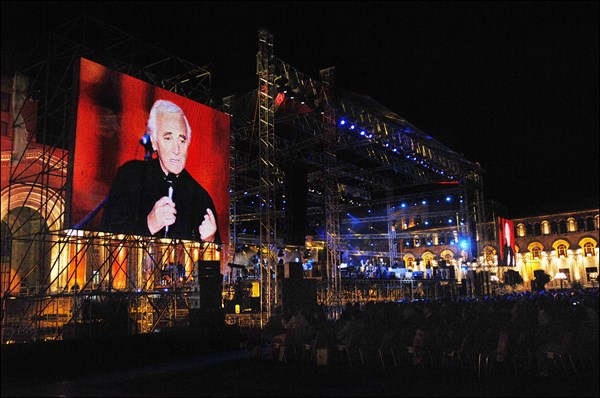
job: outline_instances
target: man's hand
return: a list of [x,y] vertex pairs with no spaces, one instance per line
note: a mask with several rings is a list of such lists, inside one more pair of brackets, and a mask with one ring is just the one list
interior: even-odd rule
[[214,242],[215,235],[217,230],[217,226],[216,222],[215,217],[211,209],[207,209],[207,213],[204,215],[204,219],[199,227],[199,231],[200,235],[202,241],[207,242]]
[[147,217],[147,222],[150,233],[153,235],[166,226],[174,224],[176,217],[175,203],[168,196],[164,196],[155,203],[153,208]]

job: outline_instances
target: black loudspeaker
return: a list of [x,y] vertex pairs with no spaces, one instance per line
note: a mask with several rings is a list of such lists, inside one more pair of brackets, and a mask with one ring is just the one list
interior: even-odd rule
[[199,279],[199,286],[200,310],[213,310],[221,307],[222,301],[222,276],[218,277]]
[[281,303],[283,310],[285,311],[293,307],[297,309],[302,310],[308,307],[316,306],[317,302],[317,280],[313,279],[281,279],[280,283]]
[[480,295],[484,294],[484,288],[486,277],[490,278],[489,277],[489,271],[478,271],[478,272],[469,269],[467,278],[472,285],[473,291],[476,295]]
[[[509,285],[514,286],[518,284],[522,284],[523,283],[523,279],[519,273],[517,271],[513,270],[507,270],[504,274],[504,280],[505,284]],[[533,271],[536,272],[538,271]]]
[[480,272],[476,272],[476,279],[475,290],[476,294],[481,294],[481,295],[489,293],[486,290],[486,286],[488,286],[490,281],[490,272],[488,271],[478,271]]
[[542,279],[545,272],[544,270],[534,270],[534,275],[535,279]]
[[222,274],[198,277],[198,302],[196,308],[190,308],[189,313],[189,326],[192,328],[202,328],[207,326],[224,325],[225,321],[225,312],[222,305]]
[[284,189],[286,194],[285,227],[284,241],[290,245],[301,246],[305,246],[307,219],[307,201],[308,193],[307,170],[297,159],[290,159],[284,166],[285,179],[284,180]]
[[545,290],[545,286],[550,280],[550,276],[543,270],[534,270],[534,274],[535,278],[531,283],[532,289],[538,291],[540,291]]
[[321,267],[322,269],[322,267],[320,262],[316,261],[314,261],[312,265],[312,271],[311,276],[315,278],[319,278],[322,277]]
[[220,261],[198,261],[196,264],[196,280],[198,284],[199,294],[199,310],[202,312],[211,312],[222,308],[222,286],[223,276],[220,272]]
[[199,279],[205,278],[218,277],[221,275],[220,268],[220,261],[216,260],[210,260],[208,261],[202,260],[196,262],[197,275]]
[[277,264],[277,270],[278,274],[277,275],[279,279],[293,279],[295,280],[299,279],[303,279],[303,272],[302,263],[296,262],[290,262],[283,264]]

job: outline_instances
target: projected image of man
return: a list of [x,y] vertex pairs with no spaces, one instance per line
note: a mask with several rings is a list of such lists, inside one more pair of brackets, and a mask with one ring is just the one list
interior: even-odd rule
[[130,160],[120,167],[114,180],[105,206],[100,229],[110,232],[186,239],[220,243],[221,241],[217,227],[216,212],[213,201],[209,194],[189,173],[185,168],[192,132],[186,116],[180,107],[169,101],[157,100],[152,107],[147,124],[147,132],[150,137],[152,148],[158,156],[149,160]]
[[516,262],[515,255],[513,247],[513,243],[512,230],[511,225],[507,222],[505,222],[503,227],[504,237],[504,244],[502,250],[502,265],[504,265],[512,267],[516,266]]

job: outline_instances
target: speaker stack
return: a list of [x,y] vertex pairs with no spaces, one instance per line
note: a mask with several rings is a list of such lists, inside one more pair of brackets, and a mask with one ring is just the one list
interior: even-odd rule
[[222,285],[223,277],[220,271],[220,261],[198,261],[194,268],[194,283],[192,287],[189,299],[190,307],[190,325],[212,323],[224,321],[224,313],[222,307]]
[[283,312],[291,308],[302,309],[316,305],[317,299],[316,279],[304,279],[302,264],[298,262],[292,262],[278,265],[279,302],[281,303]]

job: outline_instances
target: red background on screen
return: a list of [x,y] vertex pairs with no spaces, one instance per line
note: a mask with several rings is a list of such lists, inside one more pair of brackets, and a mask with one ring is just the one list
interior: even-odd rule
[[[73,155],[72,190],[69,226],[73,227],[79,223],[95,209],[109,193],[110,187],[119,166],[132,159],[144,159],[145,150],[139,141],[146,131],[146,124],[151,106],[158,99],[170,100],[182,108],[192,129],[192,135],[185,169],[210,193],[216,208],[222,242],[227,244],[229,224],[229,147],[230,139],[229,116],[217,110],[127,75],[109,69],[101,65],[82,58],[80,65],[78,103]],[[102,215],[102,210],[80,229],[97,230]]]

